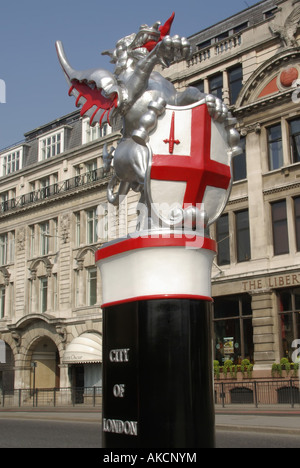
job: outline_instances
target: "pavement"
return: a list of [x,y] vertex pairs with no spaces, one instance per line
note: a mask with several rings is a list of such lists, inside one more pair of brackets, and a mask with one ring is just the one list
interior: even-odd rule
[[[220,407],[216,407],[216,431],[234,431],[255,432],[279,434],[287,434],[300,435],[300,405],[294,408],[278,406],[271,407],[271,406],[257,408],[243,405],[232,405],[225,408]],[[15,408],[0,409],[0,419],[14,419],[18,420],[22,419],[79,422],[91,423],[94,424],[101,423],[101,410],[93,408],[71,408],[33,408],[29,409]]]
[[216,430],[233,431],[242,431],[267,433],[300,435],[300,406],[294,408],[288,407],[269,406],[256,408],[238,405],[233,407],[221,408],[216,407]]

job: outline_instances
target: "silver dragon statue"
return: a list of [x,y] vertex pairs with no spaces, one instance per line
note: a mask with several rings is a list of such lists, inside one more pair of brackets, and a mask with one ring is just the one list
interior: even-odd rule
[[235,121],[221,100],[211,95],[204,94],[194,87],[188,87],[184,92],[178,92],[172,83],[163,77],[155,68],[158,64],[168,68],[172,63],[188,59],[192,53],[189,41],[177,35],[169,36],[175,13],[163,24],[157,22],[151,26],[142,25],[137,33],[124,37],[117,42],[115,49],[103,52],[102,55],[108,55],[115,67],[113,74],[101,68],[81,71],[74,70],[68,62],[61,41],[55,42],[60,63],[70,88],[69,95],[76,97],[76,106],[82,106],[81,115],[90,117],[90,124],[110,122],[114,118],[120,115],[123,121],[122,136],[116,148],[104,148],[103,161],[107,171],[113,162],[114,174],[108,186],[108,201],[117,206],[121,196],[126,196],[130,189],[141,194],[141,203],[145,202],[145,187],[146,175],[149,164],[149,154],[148,145],[149,137],[156,127],[158,119],[163,115],[167,106],[187,106],[202,100],[206,103],[209,114],[214,121],[221,123],[227,128],[228,144],[232,155],[239,152],[238,144],[239,136],[234,127]]

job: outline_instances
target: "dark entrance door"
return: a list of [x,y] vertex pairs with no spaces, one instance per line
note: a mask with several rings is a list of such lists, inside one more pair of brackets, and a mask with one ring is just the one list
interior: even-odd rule
[[82,365],[75,365],[73,366],[72,367],[72,389],[73,403],[76,404],[80,404],[84,402],[84,366]]

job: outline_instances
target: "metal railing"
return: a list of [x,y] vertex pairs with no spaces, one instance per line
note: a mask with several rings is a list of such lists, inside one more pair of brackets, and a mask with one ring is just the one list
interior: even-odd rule
[[[287,380],[271,380],[261,381],[257,380],[218,382],[214,382],[214,388],[215,404],[224,407],[230,405],[252,405],[256,407],[270,405],[287,405],[293,408],[300,405],[300,391],[299,380],[295,379]],[[67,387],[69,388],[35,389],[20,389],[7,391],[0,393],[0,408],[18,407],[21,408],[31,407],[35,408],[42,407],[90,407],[102,409],[102,387]]]
[[214,382],[215,404],[220,405],[224,407],[228,405],[241,404],[253,405],[257,407],[261,405],[287,405],[293,408],[297,405],[300,405],[300,396],[299,379],[291,379],[287,380],[265,381],[253,380],[233,382]]
[[33,408],[44,407],[73,407],[81,406],[102,408],[102,387],[79,387],[69,388],[58,388],[46,389],[40,388],[32,389],[19,389],[0,393],[0,408],[18,407],[19,408],[29,407]]
[[16,210],[32,204],[34,204],[45,201],[79,188],[83,187],[87,187],[94,184],[98,181],[103,180],[110,176],[112,172],[105,172],[104,168],[99,168],[63,181],[59,183],[55,183],[51,185],[43,187],[39,189],[17,197],[0,202],[0,215],[10,211]]

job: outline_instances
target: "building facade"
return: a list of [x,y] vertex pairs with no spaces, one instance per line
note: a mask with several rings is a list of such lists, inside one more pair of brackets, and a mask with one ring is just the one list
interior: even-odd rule
[[300,336],[300,226],[299,221],[300,187],[299,183],[300,171],[300,95],[296,87],[300,85],[300,61],[299,36],[300,2],[292,0],[265,0],[226,20],[191,37],[195,52],[187,65],[181,63],[166,71],[167,76],[180,88],[191,85],[222,98],[237,118],[244,153],[233,160],[233,173],[234,179],[231,196],[224,214],[212,229],[212,235],[218,242],[218,252],[213,273],[215,357],[221,364],[228,358],[237,363],[246,358],[255,363],[256,375],[270,375],[269,368],[283,357],[291,360]]
[[0,364],[0,384],[2,391],[8,392],[14,389],[33,388],[89,387],[101,386],[102,339],[101,284],[94,257],[95,251],[113,235],[124,235],[129,229],[135,210],[130,210],[130,198],[117,210],[107,204],[106,197],[107,182],[111,176],[104,171],[102,155],[104,144],[113,145],[120,136],[118,128],[91,126],[77,111],[26,134],[24,142],[1,152],[0,253],[0,334],[6,348]]
[[[217,240],[219,248],[212,275],[214,306],[214,357],[221,363],[228,358],[237,363],[246,358],[255,364],[256,376],[270,376],[270,367],[284,356],[292,360],[293,347],[300,334],[300,95],[296,87],[300,84],[300,32],[298,28],[300,2],[292,0],[264,0],[236,15],[190,37],[194,52],[190,60],[160,71],[181,90],[190,85],[222,98],[237,118],[243,150],[233,161],[234,180],[230,200],[221,218],[211,229],[211,235]],[[0,388],[6,391],[16,388],[88,387],[101,385],[101,346],[102,342],[101,281],[94,260],[94,252],[105,242],[135,229],[136,195],[131,193],[118,209],[106,203],[106,191],[109,175],[103,169],[103,146],[115,144],[120,135],[118,126],[110,130],[90,127],[77,111],[26,134],[25,142],[0,152],[0,337],[6,348],[5,362],[0,363]]]

